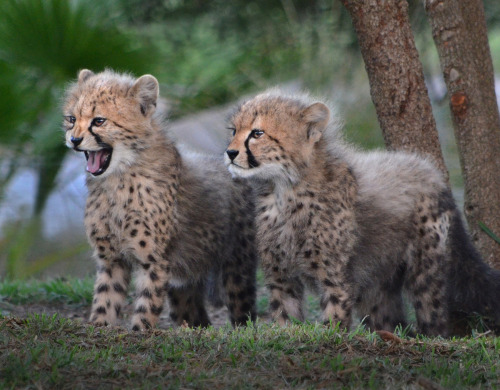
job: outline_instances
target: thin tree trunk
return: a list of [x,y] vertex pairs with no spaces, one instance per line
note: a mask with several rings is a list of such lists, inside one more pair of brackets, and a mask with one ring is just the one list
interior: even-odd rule
[[378,118],[384,137],[387,149],[407,150],[431,156],[448,181],[448,173],[442,154],[430,101],[424,79],[422,66],[418,56],[409,22],[408,5],[405,0],[341,0],[350,14],[356,31],[369,79],[371,96],[376,108]]
[[437,47],[444,77],[450,97],[451,114],[455,131],[465,183],[465,213],[474,242],[486,261],[500,270],[500,246],[479,227],[480,221],[496,234],[500,236],[500,119],[495,95],[493,67],[488,43],[484,10],[481,0],[425,0],[425,7],[432,29],[433,37]]

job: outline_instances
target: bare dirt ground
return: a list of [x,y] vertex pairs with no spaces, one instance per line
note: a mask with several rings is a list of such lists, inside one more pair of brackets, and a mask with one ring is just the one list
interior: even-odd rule
[[[14,305],[7,302],[0,302],[0,313],[6,316],[10,316],[20,318],[25,318],[31,314],[45,314],[50,316],[57,314],[63,317],[78,321],[87,322],[90,314],[90,306],[59,304],[42,304],[38,303],[34,304]],[[227,307],[217,308],[207,305],[207,311],[214,327],[220,327],[229,322]],[[160,316],[160,320],[156,327],[165,329],[174,326],[174,323],[170,320],[167,307]],[[128,327],[130,316],[132,312],[132,304],[128,304],[125,308],[119,326]]]

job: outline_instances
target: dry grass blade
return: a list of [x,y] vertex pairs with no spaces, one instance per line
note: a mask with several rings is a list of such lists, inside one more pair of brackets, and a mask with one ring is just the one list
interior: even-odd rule
[[400,344],[404,341],[403,340],[394,334],[388,331],[382,330],[380,330],[375,332],[383,341],[387,342],[391,342],[395,343]]

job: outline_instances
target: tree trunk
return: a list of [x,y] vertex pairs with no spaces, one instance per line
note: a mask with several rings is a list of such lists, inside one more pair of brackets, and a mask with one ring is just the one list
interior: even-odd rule
[[424,155],[430,155],[448,181],[448,173],[442,154],[435,122],[424,78],[422,66],[418,56],[409,22],[408,5],[405,0],[341,0],[350,14],[356,31],[369,79],[371,96],[376,108],[378,118],[384,137],[387,149],[407,150]]
[[479,222],[483,223],[497,235],[500,235],[500,119],[495,95],[493,67],[488,42],[483,4],[481,0],[425,0],[425,8],[431,24],[433,37],[437,47],[444,77],[450,97],[451,113],[465,182],[465,212],[474,242],[486,261],[500,270],[500,246],[480,228]]

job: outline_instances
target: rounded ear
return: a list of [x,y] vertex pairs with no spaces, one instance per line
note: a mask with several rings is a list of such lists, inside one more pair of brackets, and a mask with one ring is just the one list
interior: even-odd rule
[[302,113],[303,119],[308,125],[307,138],[315,142],[319,141],[324,130],[327,126],[330,118],[330,111],[326,105],[320,102],[316,102],[306,108]]
[[89,78],[95,74],[91,71],[87,69],[84,69],[80,71],[78,77],[78,84],[82,84],[83,83]]
[[150,75],[144,75],[138,78],[132,87],[129,92],[129,96],[133,97],[137,99],[140,105],[141,113],[146,116],[153,112],[156,106],[159,93],[159,84],[157,80],[154,76]]

